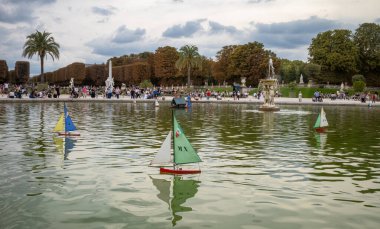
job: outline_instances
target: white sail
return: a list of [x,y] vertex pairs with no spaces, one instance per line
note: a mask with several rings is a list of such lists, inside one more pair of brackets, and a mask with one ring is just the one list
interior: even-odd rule
[[171,150],[171,145],[172,131],[170,131],[165,140],[161,146],[157,154],[153,160],[152,159],[151,165],[154,164],[167,164],[172,163]]
[[327,119],[326,118],[326,114],[323,109],[323,108],[322,106],[321,112],[321,116],[320,127],[327,127],[328,125]]

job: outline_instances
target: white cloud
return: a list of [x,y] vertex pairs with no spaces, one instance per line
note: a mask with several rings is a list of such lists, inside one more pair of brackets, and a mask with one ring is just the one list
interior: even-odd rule
[[[282,58],[307,60],[307,48],[311,38],[317,35],[322,30],[340,27],[354,30],[359,24],[367,22],[379,22],[378,10],[380,6],[379,0],[310,0],[306,1],[296,0],[154,0],[127,1],[123,0],[95,1],[85,1],[67,0],[63,1],[47,0],[2,0],[0,4],[0,59],[6,59],[11,70],[16,60],[25,60],[21,55],[26,36],[37,29],[51,32],[61,47],[61,56],[59,60],[54,62],[50,59],[45,62],[46,71],[50,71],[67,65],[75,61],[81,61],[87,63],[95,62],[100,63],[113,56],[148,51],[155,51],[158,47],[168,45],[178,48],[186,44],[192,44],[197,45],[201,54],[212,57],[225,45],[242,44],[252,41],[262,42],[266,48],[276,52]],[[31,70],[32,74],[39,74],[39,60],[32,59]],[[27,4],[28,14],[23,10]]]

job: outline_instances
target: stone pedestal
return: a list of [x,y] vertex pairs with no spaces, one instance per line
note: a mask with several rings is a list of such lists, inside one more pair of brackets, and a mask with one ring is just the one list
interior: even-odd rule
[[259,107],[259,110],[262,111],[279,111],[280,109],[279,107],[274,104],[275,89],[276,90],[278,86],[278,84],[277,79],[262,79],[259,84],[263,91],[264,95],[264,104]]

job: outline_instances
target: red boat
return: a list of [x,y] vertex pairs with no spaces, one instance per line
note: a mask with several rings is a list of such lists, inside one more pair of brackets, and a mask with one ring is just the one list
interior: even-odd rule
[[196,174],[201,173],[201,170],[192,170],[184,169],[178,168],[180,169],[175,169],[165,168],[161,167],[160,169],[160,173],[178,174]]
[[319,133],[322,133],[326,132],[327,129],[322,127],[318,128],[315,128],[315,131]]
[[69,133],[59,132],[58,135],[61,136],[80,136],[80,134],[79,133],[75,133],[67,132]]

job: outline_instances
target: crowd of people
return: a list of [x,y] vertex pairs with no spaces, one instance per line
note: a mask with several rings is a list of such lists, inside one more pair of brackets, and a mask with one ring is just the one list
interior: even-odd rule
[[336,93],[332,93],[324,94],[320,92],[318,90],[314,92],[312,100],[314,102],[323,102],[323,99],[329,99],[334,100],[338,99],[349,100],[358,100],[362,102],[362,103],[366,103],[368,101],[372,101],[370,102],[375,103],[378,99],[378,92],[369,92],[355,93],[355,94],[351,96],[346,92],[337,91]]
[[[248,97],[248,92],[242,93],[238,90],[230,91],[218,91],[207,89],[198,89],[188,93],[184,89],[174,88],[169,89],[153,88],[139,88],[138,86],[122,87],[117,86],[110,88],[106,88],[103,86],[60,87],[59,85],[50,85],[45,89],[38,90],[34,85],[13,85],[6,83],[0,85],[0,94],[9,98],[60,98],[60,94],[69,94],[71,98],[107,98],[109,99],[114,98],[118,99],[122,97],[129,97],[132,99],[153,99],[163,95],[167,95],[171,96],[178,95],[185,96],[189,95],[193,100],[200,100],[204,99],[208,100],[211,98],[218,100],[222,100],[224,98],[232,98],[235,100]],[[312,97],[312,101],[317,102],[323,102],[323,99],[328,98],[332,100],[339,99],[346,99],[359,100],[364,103],[367,101],[375,102],[379,97],[377,92],[357,93],[351,96],[346,92],[337,91],[336,93],[328,94],[324,94],[317,90]],[[259,91],[252,94],[253,98],[264,100],[265,95],[263,91]],[[281,97],[281,95],[276,89],[274,97]],[[302,93],[300,91],[298,96],[300,103],[302,100]]]

